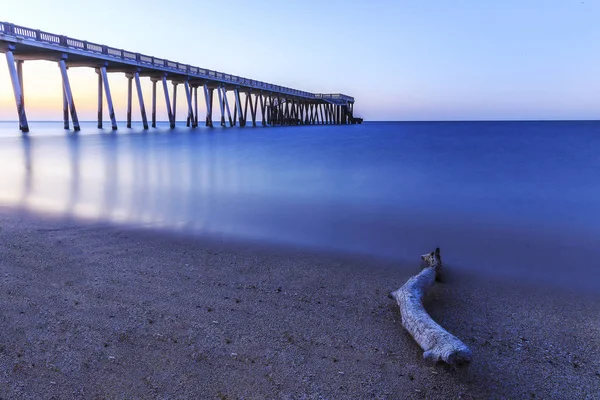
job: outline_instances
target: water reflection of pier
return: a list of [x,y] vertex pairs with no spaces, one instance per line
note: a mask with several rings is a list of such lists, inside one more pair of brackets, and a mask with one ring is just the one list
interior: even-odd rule
[[[167,136],[162,134],[136,135],[96,135],[88,136],[70,135],[60,138],[21,137],[14,144],[21,147],[20,194],[13,205],[77,217],[89,217],[101,220],[200,229],[215,223],[215,208],[226,209],[230,201],[240,194],[241,177],[240,162],[236,140],[230,137],[223,144],[219,135],[171,133]],[[3,187],[3,192],[15,191],[14,187]]]

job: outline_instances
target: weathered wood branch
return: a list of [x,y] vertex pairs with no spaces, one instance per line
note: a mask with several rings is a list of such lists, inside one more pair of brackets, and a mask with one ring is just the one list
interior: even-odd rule
[[428,265],[417,275],[409,279],[402,287],[391,294],[396,300],[400,308],[403,326],[424,350],[423,358],[435,361],[443,361],[449,364],[464,364],[471,361],[471,351],[464,343],[444,329],[431,318],[424,308],[422,301],[427,291],[432,287],[442,271],[442,265],[439,248],[434,252],[421,256]]

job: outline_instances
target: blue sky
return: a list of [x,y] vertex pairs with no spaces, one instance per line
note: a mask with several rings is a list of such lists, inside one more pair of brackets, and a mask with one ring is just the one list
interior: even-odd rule
[[[238,1],[217,2],[172,0],[127,1],[105,0],[101,2],[25,0],[3,3],[0,20],[165,58],[314,92],[341,92],[356,97],[356,113],[370,120],[557,119],[600,119],[600,1],[544,0],[507,0],[488,2],[471,0],[349,1]],[[42,62],[25,63],[29,118],[59,119],[61,107],[60,83],[56,65]],[[95,115],[95,73],[71,70],[75,96],[82,119],[93,119]],[[0,66],[0,119],[16,119],[5,61]],[[124,119],[125,77],[111,76],[111,84],[116,87],[117,118]]]

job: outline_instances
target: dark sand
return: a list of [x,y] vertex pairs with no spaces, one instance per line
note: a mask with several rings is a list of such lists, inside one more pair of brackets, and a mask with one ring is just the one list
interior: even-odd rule
[[423,361],[421,350],[401,327],[398,307],[387,295],[418,271],[417,252],[414,265],[406,266],[375,259],[326,254],[253,243],[229,242],[213,238],[191,238],[146,230],[36,217],[0,208],[0,397],[8,399],[77,398],[335,399],[550,398],[573,399],[600,399],[600,296],[579,296],[557,288],[526,287],[518,283],[468,275],[449,264],[450,279],[436,287],[428,298],[427,308],[435,319],[473,348],[474,360],[467,368],[455,369]]

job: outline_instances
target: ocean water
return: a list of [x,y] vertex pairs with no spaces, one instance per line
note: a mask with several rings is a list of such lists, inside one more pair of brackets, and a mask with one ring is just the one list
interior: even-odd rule
[[328,250],[375,255],[418,264],[418,255],[440,246],[446,263],[454,268],[590,290],[600,290],[600,122],[425,122],[373,123],[351,126],[321,126],[191,129],[181,125],[172,131],[165,125],[144,132],[139,124],[132,129],[97,130],[94,123],[84,123],[79,134],[63,130],[60,122],[32,122],[30,135],[22,136],[14,123],[0,122],[0,204],[39,212],[155,228],[173,229],[191,234],[208,234],[313,247]]

